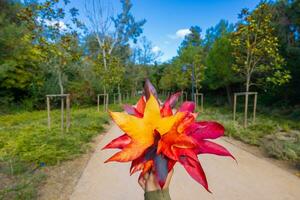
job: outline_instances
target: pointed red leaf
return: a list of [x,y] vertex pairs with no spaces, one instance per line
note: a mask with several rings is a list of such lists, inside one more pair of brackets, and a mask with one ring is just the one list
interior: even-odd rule
[[170,172],[173,168],[177,161],[167,158],[168,162],[168,172]]
[[196,154],[194,149],[192,148],[188,148],[186,149],[174,147],[173,150],[173,152],[177,155],[178,159],[179,160],[181,156],[186,156],[197,161],[198,161],[198,159],[197,154]]
[[124,107],[123,108],[128,114],[133,115],[137,117],[142,118],[143,116],[144,115],[139,112],[138,111],[137,109],[132,106],[126,104],[122,106]]
[[122,151],[118,152],[115,154],[110,158],[105,161],[105,163],[114,161],[121,162],[126,162],[131,161],[137,158],[142,154],[143,154],[145,150],[144,147],[136,143],[133,143],[131,140],[131,143],[126,146]]
[[157,100],[158,98],[157,92],[155,88],[152,84],[149,79],[146,79],[145,81],[144,90],[145,96],[147,101],[150,97],[150,94],[152,94]]
[[190,112],[194,112],[195,108],[195,103],[190,101],[186,101],[182,103],[182,104],[178,110],[178,112],[186,112],[184,111]]
[[178,92],[174,94],[173,94],[165,101],[164,105],[167,104],[172,108],[174,108],[177,102],[179,97],[180,97],[181,93],[182,92]]
[[139,113],[143,115],[145,109],[146,103],[144,99],[144,96],[142,96],[137,103],[136,108],[136,109]]
[[191,136],[198,141],[202,140],[203,139],[215,139],[219,137],[224,135],[224,127],[220,124],[216,122],[210,121],[200,121],[202,122],[197,122],[192,124],[185,129],[185,132],[186,134]]
[[162,117],[172,116],[173,114],[171,106],[168,104],[163,104],[165,105],[161,108],[160,113]]
[[200,154],[213,154],[223,156],[228,156],[233,158],[234,159],[235,159],[232,155],[227,149],[220,145],[210,141],[206,140],[203,140],[198,142],[198,146],[195,149],[195,153]]
[[113,148],[122,149],[128,145],[131,141],[131,138],[126,134],[124,134],[119,137],[113,140],[108,144],[104,147],[103,146],[102,150],[105,149],[109,149]]
[[197,161],[193,159],[186,156],[181,156],[179,160],[179,161],[184,167],[191,177],[199,183],[209,192],[207,180],[204,172],[198,160]]

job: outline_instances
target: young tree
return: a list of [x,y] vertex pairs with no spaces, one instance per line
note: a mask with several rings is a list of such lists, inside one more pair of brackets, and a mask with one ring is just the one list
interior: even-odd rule
[[[269,4],[265,3],[261,3],[253,12],[249,12],[247,9],[243,9],[240,15],[240,21],[237,25],[237,30],[234,32],[232,41],[233,51],[233,56],[234,54],[236,64],[233,65],[233,70],[241,74],[245,81],[245,90],[246,94],[245,101],[245,127],[247,124],[247,120],[248,94],[250,86],[255,84],[260,85],[264,82],[269,82],[280,85],[286,83],[290,77],[288,71],[284,69],[284,60],[280,55],[278,49],[278,39],[275,35],[271,22],[272,15]],[[253,79],[253,75],[255,75],[255,82]]]
[[[146,21],[144,20],[136,21],[134,17],[131,13],[132,4],[131,4],[130,0],[121,0],[122,8],[122,12],[115,17],[114,18],[113,7],[110,1],[106,1],[106,5],[103,0],[86,0],[86,6],[87,16],[90,23],[89,28],[96,38],[98,43],[101,56],[100,55],[97,57],[102,59],[102,63],[99,65],[103,66],[105,72],[106,74],[110,70],[116,71],[110,68],[112,63],[108,63],[114,53],[115,58],[113,60],[119,59],[120,64],[125,64],[124,60],[129,57],[129,41],[132,40],[136,42],[137,37],[139,37],[142,32],[142,27]],[[111,78],[113,77],[104,76],[102,81],[104,84],[104,93],[106,93],[106,89],[109,85],[107,80],[104,78]],[[120,95],[120,87],[118,83],[118,91]]]
[[[46,71],[51,73],[57,77],[60,93],[63,94],[65,85],[64,80],[67,80],[67,74],[65,73],[73,64],[79,60],[80,54],[78,46],[78,29],[82,28],[83,25],[77,20],[78,12],[77,8],[71,8],[68,13],[70,18],[70,23],[65,23],[65,17],[67,14],[58,0],[49,0],[41,3],[38,3],[34,1],[29,4],[20,12],[19,17],[26,22],[27,27],[32,31],[34,40],[33,43],[44,53],[43,62]],[[70,2],[66,0],[61,3],[66,5]]]

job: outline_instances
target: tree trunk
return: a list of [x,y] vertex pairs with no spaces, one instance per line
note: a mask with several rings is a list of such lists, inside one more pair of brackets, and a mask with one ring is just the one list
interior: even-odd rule
[[[63,134],[64,128],[64,100],[62,96],[61,97],[61,130]],[[62,80],[62,74],[59,70],[58,75],[59,82],[60,90],[61,95],[64,94],[64,90]]]
[[245,101],[245,105],[244,120],[244,128],[246,128],[248,124],[248,116],[247,118],[248,114],[248,101],[249,97],[248,95],[250,83],[250,75],[247,75],[246,80],[246,88]]
[[107,70],[107,66],[106,53],[104,48],[104,44],[101,48],[102,48],[102,51],[103,61],[105,72]]
[[122,100],[120,88],[120,84],[118,84],[118,100],[120,105]]
[[62,74],[59,70],[58,74],[58,78],[60,90],[60,94],[64,94],[64,90],[62,80]]
[[227,99],[230,106],[232,106],[232,102],[231,91],[230,85],[226,85],[226,89]]

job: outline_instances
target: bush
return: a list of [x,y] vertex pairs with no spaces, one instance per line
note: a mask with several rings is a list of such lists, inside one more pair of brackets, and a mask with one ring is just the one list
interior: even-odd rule
[[268,154],[269,155],[278,159],[289,160],[293,161],[293,162],[299,166],[300,166],[300,132],[296,131],[291,131],[289,132],[279,132],[275,134],[271,135],[268,135],[263,138],[261,146],[263,147],[263,148]]

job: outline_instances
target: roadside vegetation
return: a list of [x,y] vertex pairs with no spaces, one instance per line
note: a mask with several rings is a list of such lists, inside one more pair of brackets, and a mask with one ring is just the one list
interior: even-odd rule
[[[52,122],[51,130],[48,130],[47,123],[47,111],[22,112],[8,115],[0,116],[0,177],[1,181],[0,186],[0,199],[33,199],[36,197],[38,186],[45,176],[40,172],[40,168],[59,164],[64,161],[73,159],[89,150],[89,143],[93,138],[104,130],[104,125],[109,123],[109,117],[107,113],[103,112],[97,112],[96,106],[82,109],[76,108],[72,109],[71,114],[71,127],[69,132],[65,133],[61,133],[60,122],[60,110],[54,110],[51,112]],[[111,109],[119,109],[119,106],[110,106]]]
[[[299,120],[277,113],[273,111],[273,113],[265,108],[260,109],[257,114],[255,123],[254,124],[250,118],[248,128],[244,128],[242,125],[243,117],[243,113],[241,112],[237,114],[237,121],[233,122],[232,108],[222,105],[222,106],[210,103],[205,104],[204,112],[199,113],[199,119],[206,120],[215,120],[223,124],[226,130],[225,134],[230,137],[237,139],[245,143],[259,147],[271,157],[282,160],[287,160],[289,161],[300,169],[300,125]],[[242,110],[241,106],[238,110]],[[197,109],[200,111],[200,108]]]

